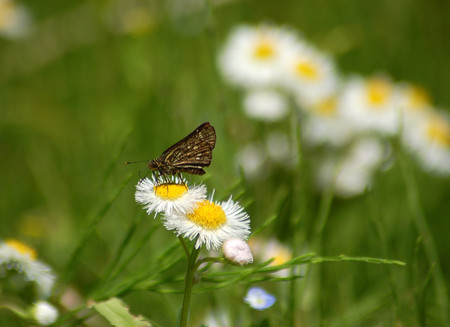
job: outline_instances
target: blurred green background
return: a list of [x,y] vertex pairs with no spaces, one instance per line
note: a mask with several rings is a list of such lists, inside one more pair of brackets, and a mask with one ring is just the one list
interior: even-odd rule
[[[95,287],[133,220],[143,211],[134,201],[135,185],[139,179],[138,171],[146,165],[124,166],[123,161],[152,159],[204,121],[209,121],[217,130],[217,143],[206,183],[210,190],[216,189],[217,198],[228,197],[231,187],[241,179],[233,159],[243,143],[272,128],[284,129],[290,122],[266,126],[246,118],[241,109],[241,93],[224,83],[216,68],[216,57],[230,30],[238,24],[267,22],[291,26],[322,50],[334,55],[340,71],[345,74],[385,72],[397,81],[409,81],[426,87],[438,108],[450,108],[450,37],[450,1],[423,0],[369,1],[345,0],[292,1],[192,1],[70,1],[48,0],[44,2],[22,1],[33,15],[33,30],[21,40],[0,39],[0,144],[1,156],[0,237],[20,239],[35,247],[41,258],[59,272],[64,270],[86,226],[115,193],[131,173],[131,178],[101,221],[84,249],[70,282],[85,296]],[[335,202],[323,238],[323,254],[363,255],[396,259],[408,262],[407,268],[395,268],[393,272],[384,267],[359,264],[327,264],[323,267],[320,312],[323,326],[394,326],[386,322],[395,322],[400,326],[420,325],[414,296],[426,278],[431,264],[424,259],[423,250],[414,251],[418,235],[409,217],[401,174],[395,165],[388,171],[381,173],[370,195],[351,200]],[[253,202],[247,209],[252,218],[252,227],[257,228],[282,205],[281,201],[296,183],[306,193],[303,222],[305,236],[312,230],[320,196],[313,191],[307,179],[294,182],[289,174],[281,171],[263,181],[241,184],[242,203]],[[450,179],[433,177],[415,168],[423,207],[436,242],[446,284],[450,281],[450,228]],[[154,319],[163,326],[173,324],[174,318],[167,313],[177,309],[182,297],[142,292],[129,295],[132,310]],[[173,242],[173,235],[160,228],[128,269],[141,268],[158,249],[161,242]],[[424,299],[431,306],[426,311],[430,326],[442,326],[433,291],[430,286]],[[380,218],[387,249],[381,249],[379,238],[367,213]],[[157,222],[148,216],[137,233],[142,235]],[[398,298],[391,300],[389,284],[396,284]],[[203,299],[194,304],[193,311],[202,307]],[[281,224],[273,228],[283,237]],[[203,178],[190,177],[190,181],[199,183]],[[303,308],[306,316],[313,309]]]

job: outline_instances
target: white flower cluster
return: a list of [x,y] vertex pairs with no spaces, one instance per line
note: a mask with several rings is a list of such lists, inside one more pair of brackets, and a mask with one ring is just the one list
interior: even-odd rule
[[[248,215],[239,204],[231,199],[223,202],[214,202],[212,195],[208,200],[206,195],[207,191],[205,186],[201,185],[189,187],[185,181],[176,177],[170,179],[164,178],[143,179],[137,184],[135,196],[136,201],[144,206],[148,214],[163,213],[163,223],[167,230],[173,230],[176,234],[196,241],[195,245],[198,249],[203,243],[208,250],[212,248],[217,249],[227,241],[233,239],[246,240],[250,233],[250,219]],[[242,258],[236,261],[241,264]]]
[[[28,311],[28,318],[33,319],[40,325],[48,325],[53,323],[58,317],[58,310],[45,300],[50,296],[55,281],[55,277],[51,268],[47,265],[36,259],[36,253],[33,248],[17,240],[9,239],[11,240],[0,241],[0,277],[6,276],[5,271],[15,271],[27,283],[33,283],[37,290],[37,297],[38,301],[32,304]],[[17,282],[19,279],[14,279],[10,282]],[[27,301],[32,300],[27,297]],[[22,283],[17,284],[22,286]]]
[[[377,75],[367,78],[357,75],[346,77],[338,73],[333,59],[319,50],[290,28],[269,25],[235,27],[218,56],[218,68],[228,83],[244,90],[243,105],[244,112],[251,118],[273,123],[285,119],[290,112],[288,103],[294,103],[296,117],[300,117],[302,137],[308,147],[325,146],[331,147],[339,156],[322,160],[317,170],[318,186],[325,187],[334,181],[337,194],[346,197],[361,194],[370,184],[372,176],[386,158],[385,140],[397,136],[402,142],[418,159],[424,168],[435,173],[450,174],[450,120],[446,115],[434,108],[425,91],[408,83],[395,83],[387,75]],[[284,139],[278,136],[276,142],[249,144],[236,159],[249,177],[264,176],[268,165],[264,163],[278,157],[278,162],[296,164],[296,144],[285,135]]]

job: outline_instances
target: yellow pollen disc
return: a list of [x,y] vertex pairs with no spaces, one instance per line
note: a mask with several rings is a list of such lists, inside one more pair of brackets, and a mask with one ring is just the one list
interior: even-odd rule
[[200,202],[194,212],[188,215],[188,219],[205,229],[213,230],[218,228],[223,225],[226,221],[226,215],[224,211],[221,206],[207,200],[203,200],[205,201]]
[[419,87],[413,87],[409,92],[410,105],[412,109],[420,109],[429,106],[431,102],[430,99],[429,95],[423,88]]
[[369,103],[375,106],[380,106],[384,104],[387,100],[389,97],[391,93],[391,86],[387,81],[380,79],[374,79],[370,81],[369,80],[367,87],[367,92]]
[[337,105],[336,100],[334,97],[330,97],[320,102],[315,109],[320,115],[327,116],[332,116],[336,111]]
[[280,265],[285,263],[291,259],[292,259],[292,256],[289,250],[285,249],[280,249],[278,253],[274,256],[274,260],[272,261],[271,265],[275,266],[276,265]]
[[427,129],[427,134],[430,139],[434,142],[442,146],[449,147],[450,147],[450,127],[445,121],[437,119],[436,119],[430,123]]
[[275,50],[272,43],[266,40],[261,40],[256,46],[254,50],[254,54],[255,58],[262,60],[266,60],[271,58],[275,56]]
[[155,186],[154,187],[154,191],[157,196],[163,199],[168,200],[174,200],[180,197],[189,190],[185,184],[168,183],[164,183],[166,184],[162,184]]
[[23,255],[28,255],[30,259],[35,260],[37,257],[36,251],[32,248],[25,244],[19,241],[13,239],[9,239],[4,242],[8,245],[8,246],[14,249]]
[[299,62],[296,66],[296,70],[297,74],[301,76],[310,80],[317,80],[319,77],[319,73],[317,68],[313,63],[309,62]]
[[4,2],[0,3],[0,28],[2,28],[6,27],[10,24],[12,19],[14,19],[14,12],[16,8],[15,7],[14,3],[11,1],[7,2]]

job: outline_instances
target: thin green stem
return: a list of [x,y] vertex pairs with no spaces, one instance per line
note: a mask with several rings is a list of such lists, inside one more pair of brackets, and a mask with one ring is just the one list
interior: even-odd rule
[[443,277],[438,255],[433,236],[428,224],[421,205],[420,197],[418,187],[416,183],[415,178],[402,153],[399,151],[398,157],[402,175],[405,184],[407,200],[412,214],[413,222],[423,239],[423,243],[426,255],[430,265],[436,265],[432,272],[432,276],[434,281],[435,290],[440,306],[443,321],[448,327],[450,323],[448,311],[449,305],[447,295],[447,288]]
[[226,262],[224,258],[220,257],[205,257],[207,258],[203,258],[199,260],[198,260],[195,266],[195,270],[197,270],[200,266],[201,264],[209,262],[216,263],[224,263]]
[[196,249],[195,245],[189,257],[186,274],[185,281],[185,287],[183,301],[181,314],[179,323],[179,327],[186,327],[187,325],[189,310],[191,296],[193,287],[194,277],[196,270],[196,264],[200,249]]
[[189,259],[190,255],[189,251],[186,245],[186,244],[181,236],[178,236],[178,238],[182,246],[187,258]]

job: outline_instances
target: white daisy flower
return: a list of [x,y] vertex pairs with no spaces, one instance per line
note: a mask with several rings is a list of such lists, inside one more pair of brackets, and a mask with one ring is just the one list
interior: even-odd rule
[[390,80],[384,77],[375,77],[365,80],[360,77],[352,77],[346,84],[342,93],[340,106],[342,109],[344,117],[356,128],[361,131],[374,131],[383,134],[393,135],[398,132],[400,116],[398,89],[394,87]]
[[218,62],[219,68],[227,80],[231,83],[240,86],[248,87],[252,88],[257,87],[266,87],[275,85],[279,83],[280,66],[287,52],[289,53],[297,41],[296,35],[292,32],[284,28],[265,25],[254,27],[245,25],[236,28],[232,33],[225,45],[219,57]]
[[32,309],[32,314],[35,320],[41,325],[45,326],[50,325],[55,322],[58,317],[58,310],[53,306],[49,303],[45,301],[40,301],[36,303],[35,303]]
[[194,247],[199,248],[203,243],[209,251],[210,248],[217,249],[227,240],[234,238],[246,240],[250,232],[250,219],[248,215],[238,203],[231,200],[231,196],[229,200],[221,203],[213,202],[212,199],[200,201],[192,212],[187,214],[174,211],[171,215],[167,214],[164,217],[164,226],[169,230],[174,230],[177,234],[192,240],[198,238]]
[[267,293],[264,289],[257,287],[253,287],[249,289],[247,294],[245,298],[244,297],[244,302],[250,305],[253,309],[260,310],[264,310],[272,306],[276,301],[276,299],[274,295]]
[[423,166],[428,170],[435,173],[448,175],[450,172],[450,120],[448,116],[440,112],[431,110],[423,112],[419,119],[416,119],[408,125],[403,128],[403,142],[417,157]]
[[13,240],[7,240],[0,243],[0,267],[9,270],[16,270],[18,273],[23,274],[26,281],[35,283],[39,296],[45,298],[49,296],[54,285],[55,277],[50,267],[41,262],[36,259],[37,258],[35,250],[19,241]]
[[27,9],[13,0],[0,0],[0,35],[13,39],[23,37],[28,33],[30,29],[31,21],[29,13]]
[[177,177],[172,176],[169,180],[160,179],[153,177],[152,180],[146,178],[142,180],[137,184],[136,189],[135,198],[137,202],[143,205],[149,215],[154,212],[156,217],[156,213],[164,212],[171,215],[172,211],[177,211],[183,213],[191,212],[195,207],[198,202],[205,199],[207,191],[205,185],[200,185],[189,188],[184,180],[181,180]]
[[338,85],[338,79],[335,70],[335,66],[333,60],[328,56],[322,53],[304,41],[298,41],[295,48],[288,53],[283,63],[282,75],[283,79],[283,85],[293,92],[300,101],[317,101],[334,93]]
[[384,147],[378,140],[365,138],[360,140],[352,146],[350,150],[345,157],[341,158],[330,157],[321,161],[318,168],[317,175],[317,182],[320,189],[327,189],[330,184],[334,183],[334,190],[335,194],[343,198],[347,198],[356,196],[362,194],[365,190],[371,186],[373,175],[384,159],[385,153]]
[[244,99],[243,107],[245,112],[249,117],[260,120],[268,122],[273,122],[278,121],[285,117],[288,112],[288,106],[286,100],[281,93],[273,90],[263,89],[249,91]]
[[333,146],[338,147],[345,145],[354,137],[356,132],[352,125],[343,117],[337,96],[334,95],[329,97],[323,98],[316,102],[305,104],[304,107],[309,113],[305,119],[305,125],[302,132],[306,143],[313,146],[324,144],[329,144]]

